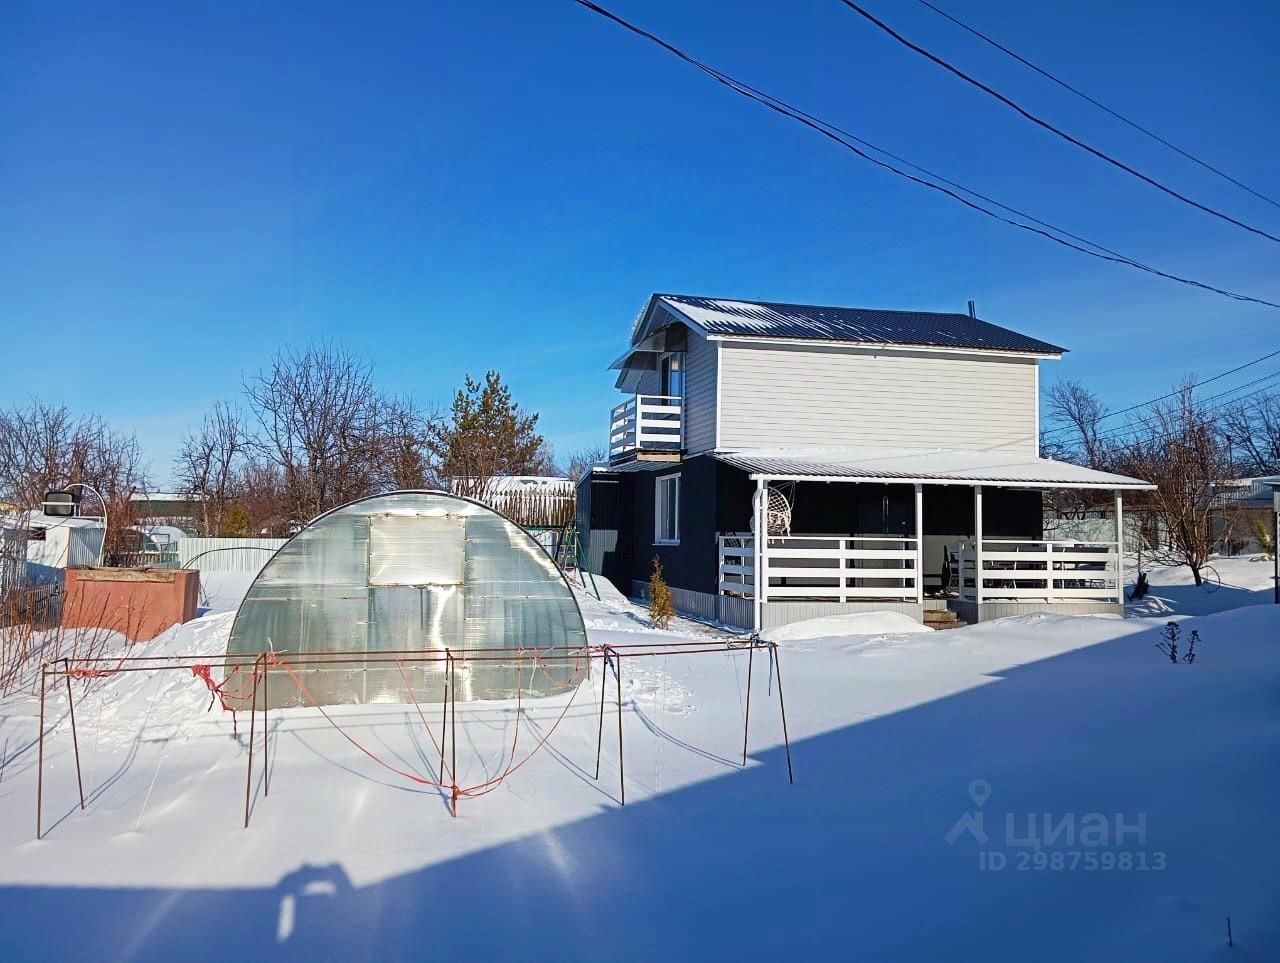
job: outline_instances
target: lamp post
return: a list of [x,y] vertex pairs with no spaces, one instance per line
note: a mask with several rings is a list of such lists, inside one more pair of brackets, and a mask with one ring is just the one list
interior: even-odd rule
[[1273,520],[1274,524],[1272,549],[1273,561],[1274,593],[1273,598],[1274,604],[1280,605],[1280,484],[1275,484],[1273,488]]

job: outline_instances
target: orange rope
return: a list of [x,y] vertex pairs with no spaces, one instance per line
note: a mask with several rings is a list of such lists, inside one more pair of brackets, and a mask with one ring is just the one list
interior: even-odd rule
[[[443,748],[434,740],[434,735],[405,673],[402,660],[396,659],[395,661],[407,691],[415,707],[434,748],[439,752],[443,761],[444,755]],[[441,778],[445,773],[443,763],[442,765]],[[449,773],[452,782],[453,774]]]
[[[456,774],[450,773],[450,783],[446,785],[423,777],[390,764],[360,743],[342,728],[324,708],[299,675],[273,652],[266,654],[268,665],[278,666],[288,674],[303,695],[331,726],[353,746],[380,766],[417,784],[450,791],[453,804],[462,796],[477,797],[492,791],[500,786],[503,781],[531,760],[547,742],[567,715],[581,688],[580,684],[574,691],[554,723],[525,757],[518,762],[514,761],[519,735],[519,723],[522,704],[522,684],[517,686],[517,714],[510,761],[499,775],[471,787],[459,787],[456,782]],[[409,685],[410,695],[425,725],[425,717]],[[428,732],[436,749],[440,748],[427,726]],[[541,666],[535,655],[535,665]]]
[[418,784],[440,789],[454,788],[425,778],[391,765],[355,740],[333,720],[302,680],[288,664],[278,659],[273,651],[268,654],[268,663],[282,668],[291,678],[302,693],[331,725],[349,742],[372,760],[392,772]]
[[73,668],[69,667],[64,670],[64,674],[71,678],[94,678],[105,677],[116,674],[116,670],[104,669],[97,669],[77,667]]

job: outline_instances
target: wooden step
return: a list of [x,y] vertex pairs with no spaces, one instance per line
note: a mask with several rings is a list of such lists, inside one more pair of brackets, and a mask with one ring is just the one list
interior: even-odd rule
[[923,615],[926,622],[934,621],[941,622],[949,622],[958,620],[957,613],[949,609],[925,609]]
[[948,609],[925,609],[923,620],[924,624],[937,630],[957,628],[967,625],[965,621],[961,620],[955,612]]

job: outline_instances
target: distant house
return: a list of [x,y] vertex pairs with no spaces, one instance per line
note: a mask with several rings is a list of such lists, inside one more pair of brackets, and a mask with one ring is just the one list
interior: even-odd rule
[[1215,486],[1214,497],[1214,510],[1210,520],[1216,542],[1216,550],[1223,555],[1253,554],[1263,550],[1263,540],[1259,536],[1269,537],[1273,526],[1273,492],[1280,484],[1280,475],[1226,480]]
[[[858,309],[655,294],[633,324],[629,347],[612,365],[625,398],[610,412],[609,464],[596,467],[580,482],[578,514],[592,566],[630,595],[643,595],[654,557],[661,560],[677,606],[687,613],[759,630],[809,617],[889,607],[928,621],[950,610],[968,621],[1032,611],[1122,612],[1122,492],[1152,488],[1143,481],[1039,457],[1039,363],[1061,358],[1063,348],[965,314]],[[1045,540],[1042,492],[1059,488],[1092,488],[1114,492],[1110,535],[1099,540]]]
[[44,585],[60,583],[66,568],[95,566],[100,562],[105,536],[105,526],[102,519],[73,516],[52,516],[37,512],[23,512],[5,516],[0,522],[0,581],[5,589],[26,585]]

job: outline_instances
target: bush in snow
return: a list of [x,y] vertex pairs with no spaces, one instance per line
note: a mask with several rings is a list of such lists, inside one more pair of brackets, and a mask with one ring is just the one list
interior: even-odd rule
[[653,567],[649,587],[649,613],[650,619],[654,626],[661,630],[667,630],[675,613],[670,590],[665,581],[660,560],[655,556],[653,560]]

